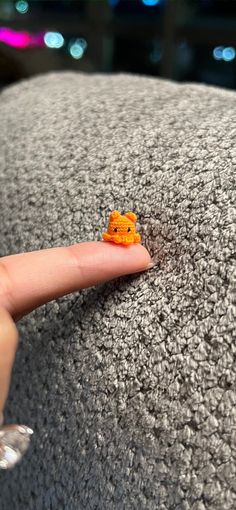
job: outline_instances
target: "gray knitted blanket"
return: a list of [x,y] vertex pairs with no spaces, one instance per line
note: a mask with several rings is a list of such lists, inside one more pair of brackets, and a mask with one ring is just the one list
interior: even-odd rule
[[132,210],[138,214],[143,241],[157,264],[147,273],[130,276],[65,297],[40,308],[19,323],[21,338],[6,415],[7,421],[26,423],[35,430],[30,451],[13,471],[0,473],[0,510],[230,510],[236,508],[236,395],[235,294],[235,114],[236,96],[234,92],[193,84],[182,85],[145,77],[122,75],[111,76],[59,73],[40,77],[10,87],[0,94],[0,196],[1,210],[0,233],[2,255],[101,238],[111,209]]

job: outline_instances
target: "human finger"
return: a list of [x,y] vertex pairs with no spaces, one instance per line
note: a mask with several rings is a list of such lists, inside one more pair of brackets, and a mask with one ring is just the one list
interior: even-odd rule
[[8,393],[10,381],[11,373],[18,341],[18,333],[14,322],[11,316],[8,311],[1,307],[0,308],[0,420]]
[[123,275],[139,272],[148,268],[152,263],[148,251],[141,244],[135,244],[128,246],[115,245],[107,242],[86,242],[66,247],[54,248],[4,257],[0,261],[0,279],[1,283],[0,296],[0,305],[4,306],[16,320],[40,305],[66,294],[110,280]]

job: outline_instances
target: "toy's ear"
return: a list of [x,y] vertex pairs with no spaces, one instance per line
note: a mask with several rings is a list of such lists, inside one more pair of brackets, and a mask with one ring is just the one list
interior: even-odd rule
[[134,223],[136,222],[137,218],[137,216],[132,212],[128,212],[125,214],[125,218],[126,217],[132,221]]
[[110,220],[114,220],[118,218],[120,215],[120,213],[119,212],[115,210],[116,211],[112,211],[112,213],[110,215]]

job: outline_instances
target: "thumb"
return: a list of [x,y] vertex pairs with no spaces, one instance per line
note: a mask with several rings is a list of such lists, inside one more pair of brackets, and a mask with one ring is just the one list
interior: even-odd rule
[[8,393],[10,382],[11,373],[16,351],[18,340],[18,333],[14,322],[12,318],[8,312],[4,308],[0,307],[0,420]]

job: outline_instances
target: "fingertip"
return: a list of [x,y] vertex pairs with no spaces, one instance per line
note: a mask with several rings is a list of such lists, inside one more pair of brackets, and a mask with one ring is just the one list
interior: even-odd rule
[[127,246],[115,244],[110,242],[106,242],[102,241],[105,256],[109,262],[111,268],[120,275],[124,274],[130,274],[143,271],[154,266],[150,255],[147,249],[142,245],[138,243],[136,244],[132,244]]

